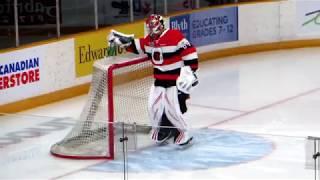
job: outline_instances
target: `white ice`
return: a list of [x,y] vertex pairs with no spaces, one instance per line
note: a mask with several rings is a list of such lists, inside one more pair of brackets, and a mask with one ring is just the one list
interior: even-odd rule
[[[200,85],[194,92],[189,103],[189,111],[185,117],[194,129],[207,127],[241,132],[252,133],[272,141],[275,149],[268,155],[257,160],[225,167],[215,168],[193,171],[179,171],[173,170],[168,172],[150,173],[129,173],[129,179],[171,180],[184,179],[231,180],[250,179],[255,180],[272,179],[281,180],[285,179],[310,180],[314,178],[314,171],[305,168],[305,137],[310,136],[320,136],[320,48],[302,48],[298,49],[273,51],[228,57],[201,63],[199,73]],[[105,160],[73,160],[63,159],[51,156],[49,152],[50,145],[62,138],[71,128],[67,128],[46,136],[40,136],[35,140],[27,139],[12,146],[0,149],[0,179],[123,179],[122,173],[112,173],[89,171],[85,168],[100,163]],[[2,116],[0,122],[0,138],[11,132],[36,126],[51,119],[68,117],[77,118],[80,114],[87,96],[81,96],[18,113],[19,115]]]

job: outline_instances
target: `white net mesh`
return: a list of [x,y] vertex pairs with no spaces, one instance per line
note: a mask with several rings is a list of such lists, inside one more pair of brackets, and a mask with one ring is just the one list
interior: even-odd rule
[[[80,116],[80,120],[65,138],[51,147],[51,153],[58,156],[70,158],[113,158],[114,149],[113,147],[117,148],[117,136],[121,136],[123,127],[120,122],[125,123],[126,133],[133,134],[138,131],[146,133],[149,129],[146,125],[148,124],[147,103],[147,99],[149,94],[149,90],[153,82],[152,77],[152,64],[145,58],[127,55],[120,57],[111,57],[95,62],[94,67],[91,85],[87,102]],[[129,136],[129,147],[134,145],[134,140],[130,141],[134,136]]]

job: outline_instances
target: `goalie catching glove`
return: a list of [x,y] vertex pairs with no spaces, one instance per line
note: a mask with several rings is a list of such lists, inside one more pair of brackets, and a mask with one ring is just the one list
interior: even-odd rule
[[131,45],[131,44],[134,39],[134,35],[133,34],[127,35],[129,34],[126,34],[113,30],[112,29],[108,37],[108,45],[111,46],[116,46],[116,45],[121,47],[124,48],[125,48]]
[[190,94],[192,88],[198,84],[198,79],[197,77],[191,69],[190,66],[185,66],[181,68],[180,74],[176,82],[177,89],[183,92],[183,93]]

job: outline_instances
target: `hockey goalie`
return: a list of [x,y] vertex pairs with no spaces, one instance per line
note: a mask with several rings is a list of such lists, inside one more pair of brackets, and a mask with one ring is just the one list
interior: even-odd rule
[[155,143],[160,144],[166,143],[172,138],[175,145],[182,146],[191,144],[193,137],[189,131],[187,122],[184,120],[183,115],[187,110],[186,101],[190,98],[190,94],[192,90],[198,83],[196,72],[198,68],[198,56],[195,48],[183,35],[179,30],[169,29],[165,27],[162,15],[152,14],[147,18],[146,23],[148,34],[145,38],[134,39],[134,35],[128,35],[112,30],[108,37],[109,46],[119,46],[124,48],[128,51],[137,54],[146,54],[152,62],[154,75],[154,83],[150,90],[148,102],[148,112],[152,127],[151,138]]

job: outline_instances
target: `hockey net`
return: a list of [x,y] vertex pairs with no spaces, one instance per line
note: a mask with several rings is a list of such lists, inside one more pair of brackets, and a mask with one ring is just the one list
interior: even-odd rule
[[149,133],[150,127],[148,126],[147,101],[150,88],[152,84],[152,66],[150,61],[145,57],[140,57],[129,54],[123,56],[109,57],[95,62],[93,68],[92,80],[86,104],[76,124],[66,137],[52,146],[51,151],[52,154],[59,157],[81,159],[96,159],[101,158],[114,159],[116,150],[119,145],[119,138],[125,132],[132,135],[127,135],[129,146],[136,149],[136,138],[138,133]]

